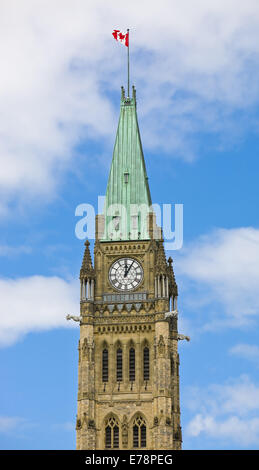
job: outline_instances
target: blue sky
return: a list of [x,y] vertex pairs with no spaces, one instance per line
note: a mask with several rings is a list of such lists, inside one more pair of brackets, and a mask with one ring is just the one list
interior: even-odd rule
[[0,449],[75,449],[78,326],[64,320],[67,313],[79,314],[79,289],[78,278],[84,246],[75,236],[75,210],[78,204],[87,203],[97,208],[97,197],[105,193],[119,113],[120,86],[126,83],[126,50],[111,37],[111,30],[131,28],[131,78],[137,90],[138,116],[153,203],[178,203],[184,205],[184,244],[181,250],[166,253],[173,257],[175,273],[179,288],[179,331],[191,337],[191,342],[179,342],[181,403],[184,449],[259,449],[259,346],[258,342],[259,230],[258,210],[259,34],[259,2],[233,0],[212,2],[200,1],[161,1],[158,6],[132,1],[128,8],[120,2],[56,1],[35,2],[24,0],[21,6],[2,1],[0,18],[2,70],[0,76],[0,166],[0,343],[2,387],[0,393]]

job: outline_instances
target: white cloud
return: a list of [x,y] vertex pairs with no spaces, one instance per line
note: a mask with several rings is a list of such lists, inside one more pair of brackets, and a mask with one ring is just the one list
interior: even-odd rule
[[12,344],[29,332],[46,330],[59,327],[74,327],[74,322],[68,322],[65,318],[67,314],[77,314],[79,306],[78,301],[78,282],[69,282],[57,277],[32,276],[27,278],[22,278],[14,280],[10,279],[0,279],[0,286],[1,311],[0,322],[0,346],[7,346]]
[[255,345],[245,344],[238,344],[234,346],[229,350],[230,354],[256,362],[256,364],[259,364],[259,346]]
[[23,418],[17,417],[0,416],[0,432],[5,433],[11,431],[16,428],[25,423],[25,421]]
[[193,437],[197,437],[202,433],[205,435],[218,439],[228,439],[233,442],[237,443],[241,446],[248,446],[259,443],[259,418],[245,420],[234,416],[220,421],[208,415],[197,414],[189,424],[187,430],[188,434]]
[[19,246],[0,245],[0,256],[4,256],[9,257],[16,256],[22,254],[27,254],[31,253],[32,250],[31,247],[23,245]]
[[67,421],[67,422],[55,424],[53,424],[53,428],[56,429],[63,431],[75,431],[75,423],[73,422]]
[[76,157],[74,148],[81,138],[114,139],[118,109],[114,109],[108,98],[108,91],[118,91],[122,82],[126,83],[126,50],[112,39],[111,32],[115,26],[124,30],[131,24],[131,71],[141,99],[142,131],[145,146],[162,148],[191,159],[196,151],[193,139],[197,131],[234,133],[237,137],[248,124],[248,116],[233,126],[231,112],[239,110],[245,111],[258,103],[259,93],[258,67],[259,51],[259,9],[257,0],[222,0],[212,3],[205,0],[190,1],[164,0],[158,3],[132,0],[128,6],[120,1],[60,0],[16,1],[2,0],[0,10],[0,45],[1,63],[0,86],[0,163],[1,167],[0,180],[1,193],[0,214],[8,213],[9,202],[35,201],[34,195],[48,200],[55,192],[63,171],[72,167]]
[[192,397],[186,400],[187,406],[191,409],[194,415],[186,427],[186,432],[189,436],[196,437],[201,434],[205,437],[212,437],[216,439],[227,439],[231,442],[237,442],[241,446],[248,446],[259,443],[259,387],[255,384],[246,376],[242,376],[238,379],[229,381],[222,385],[210,385],[207,389],[193,388],[188,389],[187,397]]
[[258,318],[259,308],[258,286],[259,282],[259,230],[251,227],[232,229],[218,229],[211,233],[200,238],[183,249],[182,254],[178,257],[177,269],[181,276],[183,285],[189,290],[191,285],[191,298],[187,291],[183,301],[192,306],[193,310],[206,311],[206,320],[202,319],[203,324],[202,328],[206,330],[226,326],[233,326],[238,327],[251,324]]

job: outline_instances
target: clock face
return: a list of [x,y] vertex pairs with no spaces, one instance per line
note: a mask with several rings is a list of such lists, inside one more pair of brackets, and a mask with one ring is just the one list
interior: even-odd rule
[[114,262],[110,268],[109,273],[109,279],[112,286],[119,290],[124,291],[128,291],[136,288],[141,282],[143,278],[143,270],[139,262],[134,259],[128,258],[121,258]]

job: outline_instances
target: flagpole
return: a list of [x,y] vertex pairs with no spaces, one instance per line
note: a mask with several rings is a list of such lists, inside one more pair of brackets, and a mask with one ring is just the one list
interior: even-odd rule
[[128,37],[128,52],[127,57],[128,55],[127,59],[128,71],[128,99],[129,97],[129,29],[127,29]]

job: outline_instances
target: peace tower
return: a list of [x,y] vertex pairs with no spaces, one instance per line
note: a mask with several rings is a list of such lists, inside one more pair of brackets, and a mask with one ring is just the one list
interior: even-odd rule
[[153,210],[138,124],[136,108],[136,92],[133,86],[132,98],[126,97],[122,86],[120,115],[106,194],[104,212],[96,217],[96,236],[94,248],[94,266],[92,263],[88,239],[86,243],[80,274],[81,295],[80,304],[80,329],[78,375],[78,409],[76,423],[77,449],[181,449],[182,438],[180,420],[178,339],[189,339],[178,334],[177,320],[177,300],[178,292],[171,258],[166,259],[161,229],[157,226]]

